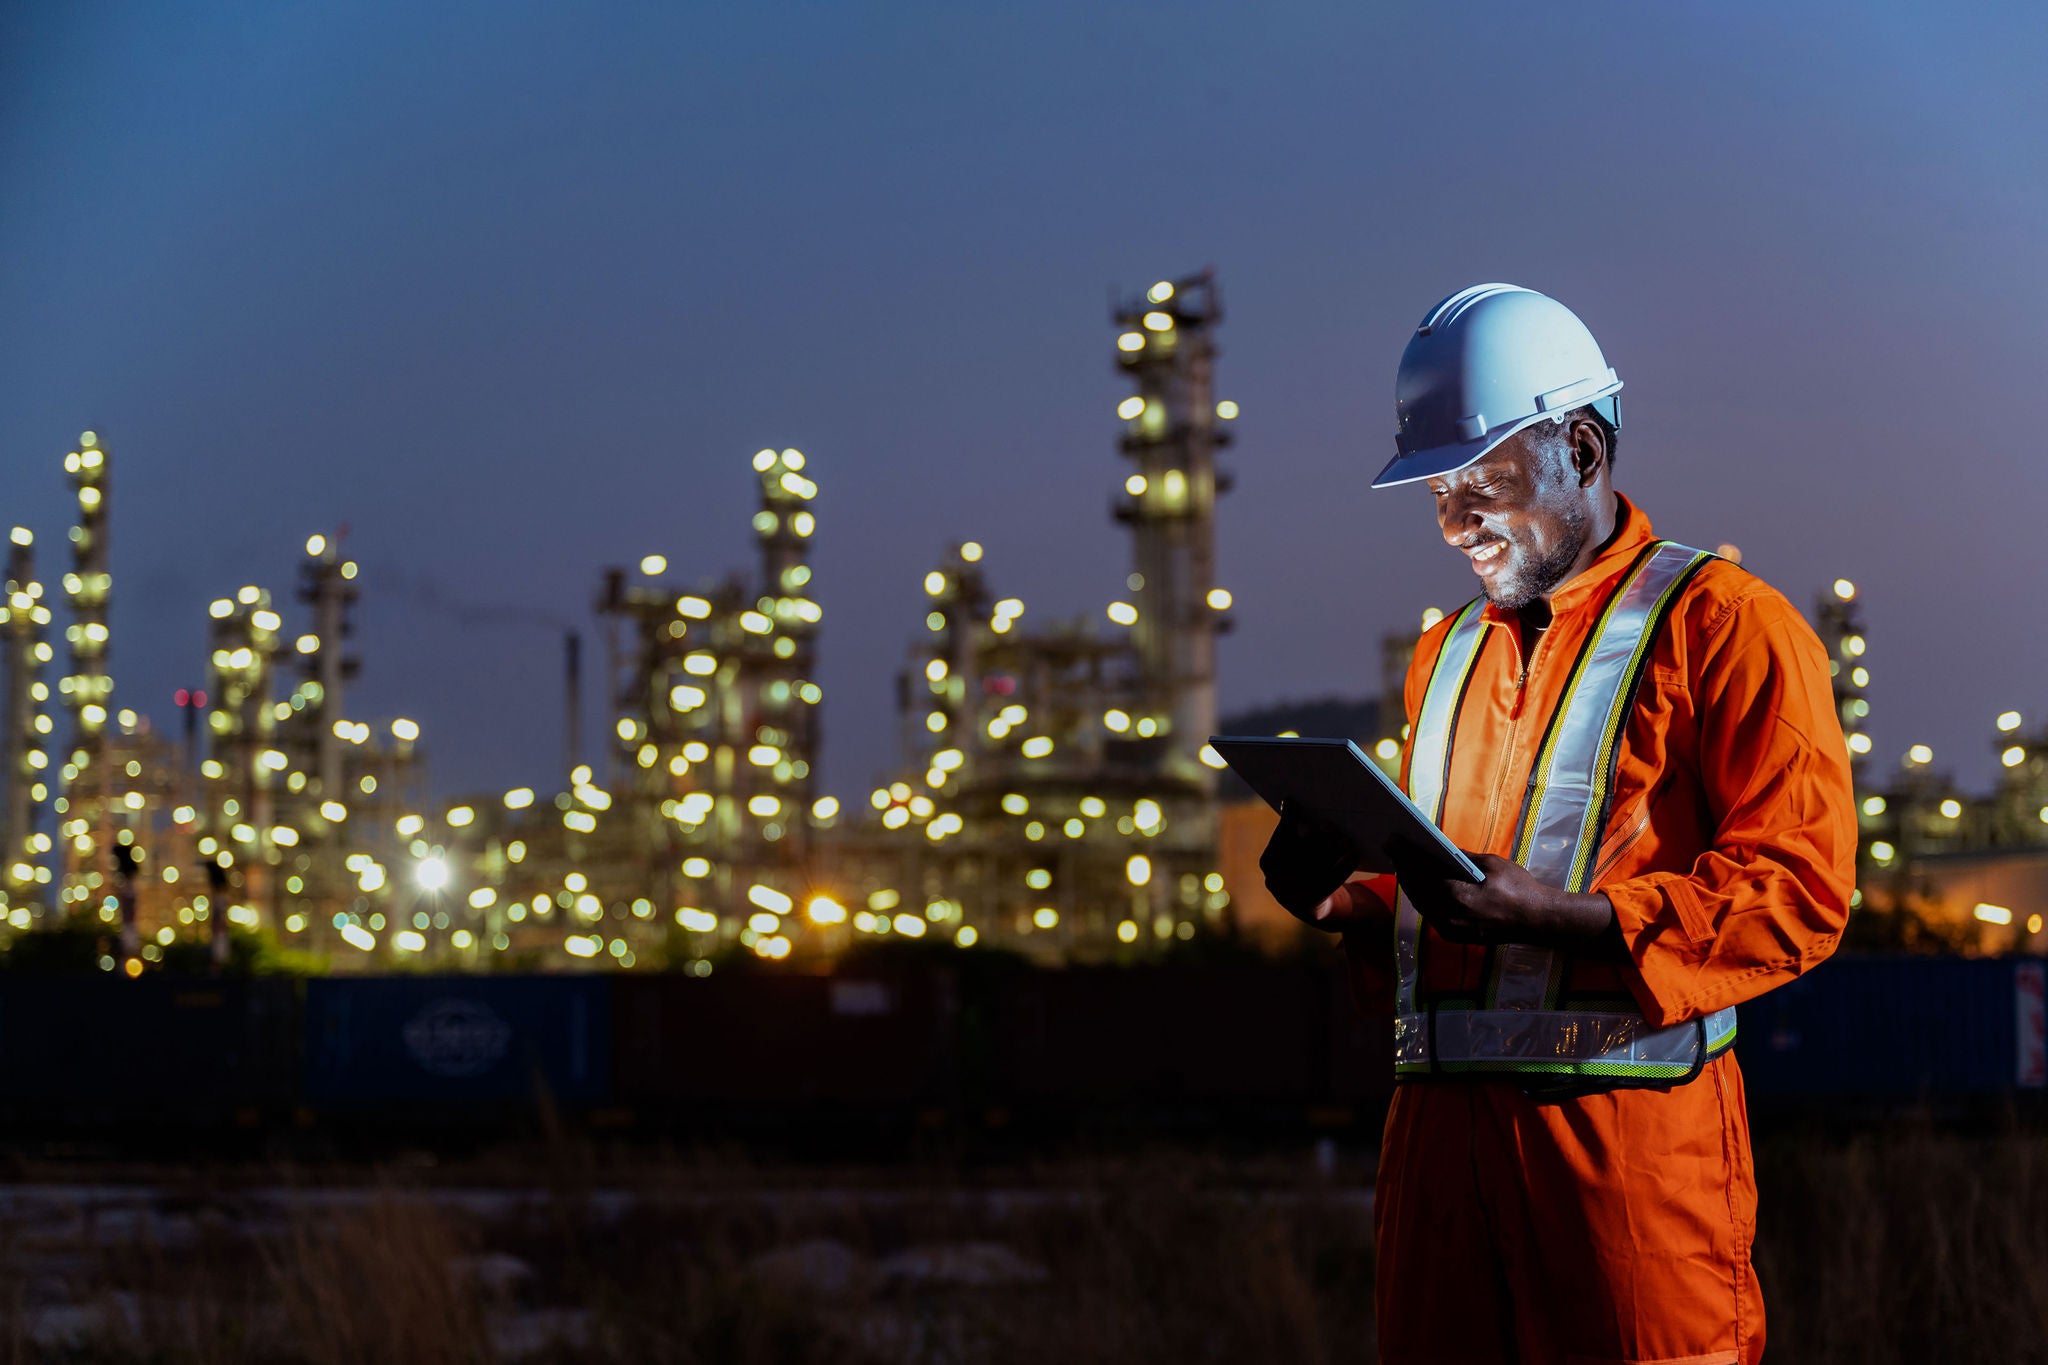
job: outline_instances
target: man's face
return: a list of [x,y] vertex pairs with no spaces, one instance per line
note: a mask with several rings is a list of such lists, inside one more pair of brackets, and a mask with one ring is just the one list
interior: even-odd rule
[[1546,595],[1568,575],[1587,542],[1591,523],[1590,498],[1580,481],[1568,449],[1548,423],[1540,423],[1516,434],[1474,465],[1428,480],[1446,542],[1467,554],[1488,598],[1504,610],[1518,610]]

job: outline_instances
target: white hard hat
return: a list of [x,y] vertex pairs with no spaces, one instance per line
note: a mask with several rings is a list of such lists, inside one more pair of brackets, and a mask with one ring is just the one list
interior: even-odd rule
[[1623,386],[1588,329],[1566,306],[1542,294],[1510,284],[1475,285],[1446,298],[1428,313],[1404,352],[1397,375],[1398,453],[1371,484],[1381,488],[1452,472],[1477,460],[1526,426],[1594,402],[1613,425],[1620,425],[1613,397]]

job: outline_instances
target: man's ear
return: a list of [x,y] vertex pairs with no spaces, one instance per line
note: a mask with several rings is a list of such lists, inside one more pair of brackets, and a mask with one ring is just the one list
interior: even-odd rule
[[1572,424],[1569,434],[1572,461],[1581,487],[1591,487],[1608,461],[1608,449],[1606,433],[1599,423],[1589,418],[1581,418]]

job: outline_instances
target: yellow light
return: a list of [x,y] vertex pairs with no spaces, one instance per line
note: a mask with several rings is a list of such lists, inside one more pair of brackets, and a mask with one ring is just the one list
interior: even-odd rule
[[414,952],[423,951],[426,946],[426,941],[423,935],[413,930],[408,930],[398,933],[394,938],[394,946],[402,951]]
[[709,602],[699,597],[691,596],[678,597],[676,608],[678,614],[691,619],[705,619],[711,614],[711,606]]
[[1126,944],[1135,942],[1138,936],[1138,926],[1134,921],[1126,919],[1120,922],[1117,928],[1117,938]]
[[871,893],[867,902],[871,910],[886,912],[894,909],[900,902],[900,894],[892,889],[882,889]]
[[811,899],[806,908],[806,913],[812,922],[820,924],[844,923],[848,916],[845,908],[830,897],[821,895]]
[[1227,767],[1227,763],[1218,752],[1210,745],[1205,743],[1200,749],[1198,755],[1201,761],[1208,767],[1219,770]]
[[1166,332],[1172,330],[1174,323],[1172,316],[1164,312],[1154,311],[1145,314],[1142,320],[1145,329],[1156,332]]
[[1886,797],[1874,795],[1865,799],[1861,808],[1864,815],[1873,817],[1881,815],[1886,811],[1887,807]]
[[971,947],[978,941],[978,932],[971,926],[963,926],[955,932],[954,941],[956,945],[963,948]]
[[372,951],[376,946],[376,940],[371,934],[360,926],[351,922],[344,924],[340,930],[340,935],[345,942],[362,951]]
[[758,934],[774,934],[780,927],[780,921],[775,915],[765,912],[758,912],[750,917],[746,925]]
[[2022,715],[2016,711],[2008,711],[1999,715],[1997,719],[1997,727],[2000,732],[2008,733],[2018,729],[2022,723]]
[[1116,410],[1118,417],[1127,420],[1135,419],[1144,411],[1146,404],[1144,397],[1134,395],[1126,398],[1120,402]]
[[1012,815],[1021,815],[1027,813],[1029,809],[1029,803],[1027,798],[1020,794],[1012,793],[1003,796],[1001,803],[1002,811]]
[[1147,299],[1155,304],[1166,302],[1174,296],[1175,288],[1171,282],[1162,280],[1154,284],[1147,292]]
[[272,828],[271,835],[273,842],[283,847],[296,847],[300,842],[300,836],[296,829],[289,826],[279,825]]
[[1974,917],[1983,922],[1999,925],[2009,925],[2012,920],[2012,912],[2009,908],[1988,903],[1977,903],[1973,910]]
[[1873,746],[1870,737],[1861,733],[1855,733],[1848,736],[1848,747],[1857,754],[1866,754],[1870,752]]
[[781,759],[781,752],[777,747],[770,745],[754,745],[748,749],[748,761],[755,766],[772,766]]
[[644,556],[640,563],[640,569],[643,574],[650,577],[659,575],[667,569],[667,562],[664,556],[657,554]]
[[791,519],[791,527],[799,537],[808,537],[815,528],[815,519],[812,514],[806,511],[799,511]]
[[485,887],[473,890],[468,897],[468,903],[472,908],[481,910],[489,908],[496,903],[496,893],[494,889]]
[[1907,753],[1907,758],[1910,763],[1917,765],[1923,765],[1931,762],[1932,754],[1930,746],[1923,744],[1915,744],[1910,747]]
[[687,685],[679,685],[671,689],[669,696],[669,702],[672,709],[679,712],[687,712],[703,705],[708,698],[706,693],[702,689]]
[[839,811],[840,804],[837,798],[829,795],[817,799],[813,804],[812,813],[814,819],[821,821],[827,821],[835,818]]
[[1849,635],[1844,637],[1842,642],[1844,653],[1852,657],[1862,656],[1866,651],[1866,643],[1863,637],[1859,635]]
[[1055,746],[1051,737],[1037,736],[1025,740],[1019,751],[1027,758],[1042,758],[1050,754]]
[[1141,474],[1133,474],[1125,480],[1125,489],[1128,494],[1135,497],[1144,495],[1149,485],[1147,478]]
[[1118,601],[1108,605],[1106,612],[1108,618],[1118,625],[1128,626],[1135,624],[1139,615],[1137,609],[1129,603]]
[[759,795],[750,799],[747,808],[751,815],[763,818],[773,817],[781,811],[781,803],[778,798],[768,795]]
[[927,923],[921,916],[905,913],[894,916],[893,926],[897,932],[911,938],[921,937],[926,933]]
[[1223,420],[1234,420],[1239,416],[1240,412],[1239,404],[1231,400],[1224,400],[1216,404],[1216,415]]
[[2004,750],[2001,756],[2001,762],[2005,767],[2010,768],[2018,766],[2025,761],[2026,755],[2025,748],[2018,746],[2013,746]]
[[1216,610],[1227,610],[1232,604],[1232,594],[1227,590],[1219,587],[1211,590],[1207,595],[1208,606]]
[[757,883],[750,886],[747,892],[747,900],[758,907],[778,915],[787,914],[793,907],[793,901],[789,896],[766,885]]
[[1025,607],[1021,599],[1015,598],[1009,598],[997,601],[992,608],[993,615],[1000,617],[1019,617],[1024,613]]
[[339,802],[331,801],[324,801],[320,807],[320,813],[324,818],[333,823],[338,823],[346,820],[348,815],[347,808]]
[[1949,819],[1958,818],[1962,812],[1961,802],[1951,798],[1943,800],[1940,804],[1939,809],[1942,816]]
[[253,613],[250,618],[252,625],[264,631],[275,632],[282,624],[281,618],[274,612],[266,610],[260,610]]
[[1134,886],[1143,886],[1149,883],[1152,873],[1151,861],[1145,855],[1133,855],[1127,860],[1126,873],[1128,882]]
[[1161,825],[1163,818],[1163,811],[1158,802],[1149,798],[1142,798],[1134,804],[1133,816],[1136,827],[1149,833],[1157,830]]
[[935,683],[942,682],[948,675],[949,667],[944,659],[933,659],[926,666],[925,673],[929,681]]
[[676,922],[685,929],[694,932],[709,932],[717,928],[716,916],[695,907],[679,907],[675,914]]
[[1836,597],[1845,602],[1853,599],[1856,594],[1856,587],[1853,582],[1844,578],[1839,578],[1833,582],[1833,590]]
[[1874,860],[1882,864],[1891,862],[1897,852],[1890,843],[1883,841],[1875,841],[1870,846],[1870,851]]
[[1051,929],[1057,926],[1059,919],[1057,911],[1051,907],[1040,907],[1033,913],[1033,924],[1040,929]]
[[778,460],[777,452],[772,449],[761,449],[753,458],[753,467],[758,471],[764,472],[774,465]]
[[962,544],[960,548],[960,556],[963,561],[971,563],[981,561],[984,552],[983,547],[979,542],[969,541]]
[[1143,333],[1134,331],[1121,334],[1118,339],[1118,346],[1120,350],[1128,353],[1142,350],[1145,345],[1145,338]]
[[1078,817],[1066,819],[1062,827],[1062,832],[1070,839],[1078,839],[1082,837],[1086,829],[1085,822]]
[[1129,729],[1131,723],[1129,715],[1121,709],[1111,709],[1104,714],[1104,725],[1113,732],[1122,733]]
[[421,732],[417,723],[405,718],[400,718],[392,722],[391,729],[393,735],[399,740],[409,742],[416,740]]
[[600,951],[602,940],[596,936],[587,937],[578,935],[572,935],[564,939],[564,947],[566,951],[575,956],[586,958],[593,957]]

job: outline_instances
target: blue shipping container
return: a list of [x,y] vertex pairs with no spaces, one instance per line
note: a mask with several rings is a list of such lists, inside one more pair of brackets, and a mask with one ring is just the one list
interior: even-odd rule
[[315,1107],[372,1107],[397,1104],[467,1106],[531,1103],[543,1097],[572,1106],[599,1104],[609,1099],[611,1039],[608,981],[601,977],[491,977],[329,978],[307,982],[304,1055],[305,1099]]
[[1822,963],[1806,975],[1740,1008],[1736,1052],[1751,1093],[1767,1097],[1832,1096],[1907,1099],[1958,1097],[2040,1087],[2048,1054],[2042,1035],[2042,960],[2013,958],[1841,957]]

